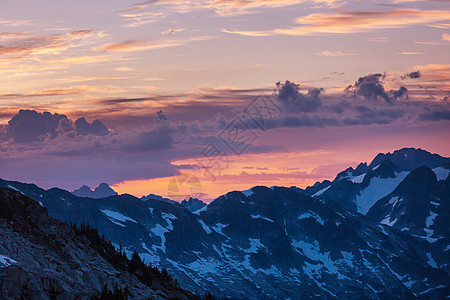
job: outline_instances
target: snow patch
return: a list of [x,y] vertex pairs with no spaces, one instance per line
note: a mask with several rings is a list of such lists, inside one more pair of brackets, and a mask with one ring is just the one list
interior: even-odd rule
[[212,227],[213,230],[222,235],[226,236],[222,231],[222,229],[226,228],[229,225],[227,224],[217,223],[216,225]]
[[211,229],[205,224],[203,220],[198,220],[202,226],[204,231],[208,234],[212,233]]
[[205,205],[205,206],[193,212],[193,214],[199,215],[200,213],[207,210],[208,205]]
[[271,222],[275,222],[273,220],[263,216],[259,215],[252,215],[250,216],[254,219],[261,219],[266,220]]
[[16,188],[11,185],[8,185],[8,188],[16,191],[24,195],[25,195],[23,192]]
[[354,183],[362,183],[367,173],[363,173],[365,174],[362,174],[358,176],[357,176],[351,180]]
[[139,255],[144,263],[149,264],[151,264],[155,265],[155,264],[160,262],[160,258],[159,255],[155,255],[152,250],[148,248],[144,242],[142,242],[142,248],[148,252],[149,253],[139,253]]
[[382,178],[378,177],[372,178],[371,177],[369,185],[365,189],[361,190],[360,195],[357,195],[356,198],[357,211],[365,215],[376,202],[380,199],[391,193],[398,185],[410,172],[403,171],[405,172],[395,173],[396,177],[394,178]]
[[282,275],[282,273],[273,265],[268,269],[259,269],[259,271],[267,275],[272,275],[277,277],[281,277]]
[[17,261],[8,257],[4,255],[1,255],[0,253],[0,267],[7,267],[13,264],[16,264],[17,262]]
[[102,213],[106,215],[109,220],[113,223],[122,227],[125,227],[124,223],[128,221],[135,223],[137,223],[137,221],[118,212],[113,211],[109,210],[101,210]]
[[174,220],[178,218],[172,214],[163,212],[161,217],[165,220],[168,225],[165,227],[160,224],[156,224],[156,226],[150,230],[154,233],[154,234],[160,238],[161,242],[161,246],[153,246],[154,248],[158,248],[162,250],[165,254],[166,248],[165,244],[166,240],[165,235],[168,232],[172,231],[174,228],[172,222],[172,220]]
[[249,238],[250,246],[250,248],[243,251],[246,253],[257,253],[258,249],[261,248],[266,249],[266,248],[260,241],[260,239],[257,239]]
[[329,185],[329,186],[320,190],[314,194],[313,193],[312,197],[316,197],[321,195],[331,187],[331,185]]
[[199,274],[203,276],[207,275],[208,274],[215,274],[219,271],[220,271],[219,267],[221,266],[219,262],[213,258],[203,259],[205,258],[199,258],[199,259],[187,265],[189,268],[195,271]]
[[438,214],[433,212],[430,209],[430,215],[427,217],[426,222],[426,227],[428,228],[434,224],[434,220]]
[[426,239],[429,243],[433,243],[437,241],[439,239],[431,237],[434,235],[434,230],[432,230],[428,228],[424,228],[424,232],[425,231],[427,235],[424,237],[420,236],[418,237]]
[[398,221],[398,219],[390,220],[391,216],[388,214],[380,223],[385,225],[392,226]]
[[450,170],[442,167],[440,167],[433,169],[433,171],[436,174],[437,178],[438,181],[442,180],[446,180],[448,178],[450,171]]
[[305,262],[306,266],[303,267],[304,272],[311,278],[313,278],[312,275],[317,273],[323,267],[328,270],[332,274],[339,274],[338,270],[334,262],[330,257],[330,253],[328,252],[324,253],[320,252],[319,242],[315,240],[313,244],[302,241],[298,241],[293,239],[291,244],[297,251],[297,252],[301,253],[305,255],[312,260],[317,262],[317,264],[312,264]]
[[389,205],[390,203],[392,207],[395,207],[399,200],[399,199],[398,195],[397,197],[392,197],[389,201]]
[[431,254],[432,253],[426,253],[426,255],[428,258],[428,262],[427,262],[430,266],[434,268],[438,268],[438,266],[435,261]]
[[298,217],[298,220],[313,218],[314,219],[322,225],[324,225],[324,222],[322,218],[315,213],[310,211],[305,213],[304,213]]
[[72,206],[72,203],[64,198],[62,197],[59,198],[67,205],[70,206]]
[[240,192],[242,193],[247,197],[248,197],[254,194],[251,189],[246,190]]

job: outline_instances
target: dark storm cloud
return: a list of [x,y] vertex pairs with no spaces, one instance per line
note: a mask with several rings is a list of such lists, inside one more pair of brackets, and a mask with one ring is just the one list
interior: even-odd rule
[[86,135],[90,134],[98,136],[103,136],[108,134],[109,132],[108,128],[100,121],[96,120],[90,123],[84,118],[80,118],[73,124],[71,120],[69,120],[67,116],[61,114],[46,112],[40,113],[33,110],[20,110],[8,123],[0,132],[0,141],[4,141],[11,140],[18,143],[30,143],[45,140],[43,139],[53,138],[62,133],[73,131],[73,135],[77,134]]
[[289,81],[285,81],[285,83],[280,82],[276,83],[276,90],[275,94],[277,99],[281,104],[287,111],[298,112],[313,112],[318,110],[322,103],[321,102],[320,95],[324,90],[320,88],[315,88],[309,89],[307,94],[302,94],[300,91],[300,87],[299,85]]
[[31,110],[20,110],[19,113],[14,116],[3,129],[0,135],[0,140],[7,140],[12,139],[16,142],[21,143],[25,143],[37,141],[47,136],[51,136],[53,137],[57,135],[57,129],[59,126],[60,122],[64,123],[64,120],[68,120],[67,116],[58,114],[52,114],[48,112],[41,113]]
[[448,109],[433,109],[435,110],[428,111],[420,114],[418,118],[419,120],[428,121],[435,121],[450,120],[450,110]]
[[156,123],[160,123],[168,120],[168,117],[164,114],[162,110],[160,110],[159,112],[158,110],[156,117],[155,116],[155,121]]
[[91,123],[90,123],[83,117],[78,119],[75,122],[75,127],[77,132],[82,135],[86,135],[91,134],[99,136],[104,136],[108,134],[109,134],[109,130],[101,121],[97,120],[95,120]]
[[416,72],[412,72],[408,73],[404,76],[401,78],[405,78],[407,77],[411,79],[417,79],[421,77],[421,75],[420,71],[414,71]]
[[381,99],[385,100],[387,103],[391,104],[406,93],[407,89],[403,86],[398,89],[400,90],[390,90],[388,93],[385,89],[381,81],[385,76],[381,74],[370,74],[360,78],[356,81],[354,85],[348,86],[345,91],[348,94],[352,94],[355,96],[360,96],[370,101]]
[[175,130],[169,126],[162,125],[147,131],[133,133],[129,138],[124,137],[121,139],[121,143],[120,150],[127,151],[144,153],[147,152],[158,150],[168,149],[173,147]]

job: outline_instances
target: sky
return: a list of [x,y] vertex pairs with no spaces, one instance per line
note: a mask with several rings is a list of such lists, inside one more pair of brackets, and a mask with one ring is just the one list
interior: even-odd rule
[[2,0],[0,16],[0,178],[34,183],[45,188],[57,187],[73,190],[85,184],[92,188],[105,181],[119,192],[140,196],[153,193],[179,201],[192,195],[208,202],[231,190],[244,190],[256,185],[305,187],[326,179],[332,180],[339,171],[370,161],[380,152],[390,152],[405,147],[419,148],[450,157],[450,6],[448,1],[388,0],[367,1],[317,0],[194,0],[108,1]]

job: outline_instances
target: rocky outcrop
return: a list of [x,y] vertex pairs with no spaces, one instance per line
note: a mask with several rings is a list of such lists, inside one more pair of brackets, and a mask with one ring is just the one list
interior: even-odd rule
[[100,294],[104,285],[111,289],[116,286],[122,289],[128,288],[130,298],[145,299],[166,299],[170,298],[187,299],[193,295],[174,286],[172,290],[166,288],[167,284],[161,283],[155,280],[152,287],[141,282],[134,274],[130,274],[130,270],[121,270],[115,267],[91,247],[91,241],[84,236],[78,234],[68,225],[49,217],[45,208],[18,192],[0,187],[0,299],[89,299]]

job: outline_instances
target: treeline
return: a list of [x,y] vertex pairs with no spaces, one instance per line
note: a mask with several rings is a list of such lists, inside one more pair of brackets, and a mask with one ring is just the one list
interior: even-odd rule
[[[151,266],[144,263],[136,251],[134,251],[130,260],[126,255],[125,251],[121,247],[118,251],[111,242],[104,236],[100,236],[97,229],[92,226],[88,223],[83,223],[79,226],[71,223],[70,225],[77,236],[84,236],[89,240],[90,246],[98,252],[101,256],[118,270],[125,271],[136,276],[139,281],[148,286],[153,287],[152,283],[156,281],[168,291],[177,291],[184,295],[189,299],[196,300],[216,300],[215,296],[208,292],[201,296],[197,294],[193,294],[181,288],[176,280],[171,277],[167,270],[163,268],[160,270],[156,267]],[[115,285],[112,291],[105,285],[100,296],[92,299],[107,300],[126,300],[130,294],[127,287],[122,289]]]

